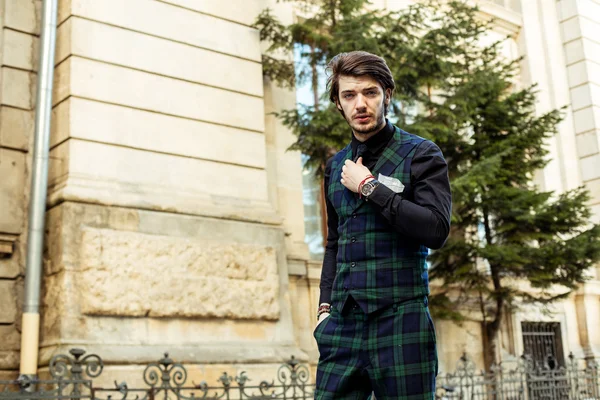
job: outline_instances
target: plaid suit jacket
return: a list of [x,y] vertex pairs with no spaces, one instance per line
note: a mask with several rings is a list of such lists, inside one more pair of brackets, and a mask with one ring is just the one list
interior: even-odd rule
[[[334,157],[331,168],[331,177],[327,194],[339,217],[338,234],[339,232],[336,274],[332,289],[332,305],[341,312],[349,296],[353,297],[365,313],[371,313],[395,303],[410,299],[428,295],[429,289],[426,259],[428,252],[426,247],[396,232],[375,206],[344,187],[340,182],[343,163],[353,155],[349,144]],[[424,139],[395,127],[395,134],[378,161],[372,172],[377,178],[379,174],[398,178],[405,186],[402,194],[405,199],[411,200],[411,184],[410,179],[411,161],[418,146]]]

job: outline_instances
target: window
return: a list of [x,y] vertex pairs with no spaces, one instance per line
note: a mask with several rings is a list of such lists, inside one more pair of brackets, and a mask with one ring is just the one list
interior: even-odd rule
[[522,330],[524,354],[530,357],[536,366],[543,368],[554,369],[565,365],[565,361],[562,342],[560,322],[522,322]]

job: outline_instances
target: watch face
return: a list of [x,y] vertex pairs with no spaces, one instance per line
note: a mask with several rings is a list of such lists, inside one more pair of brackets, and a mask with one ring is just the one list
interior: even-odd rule
[[375,181],[371,181],[364,184],[361,191],[361,194],[366,197],[370,195],[374,190],[376,186],[376,185]]

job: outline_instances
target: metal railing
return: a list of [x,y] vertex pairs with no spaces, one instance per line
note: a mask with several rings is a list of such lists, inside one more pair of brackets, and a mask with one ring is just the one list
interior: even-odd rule
[[[58,355],[52,358],[48,369],[51,379],[34,381],[25,377],[12,381],[0,381],[0,400],[155,400],[239,399],[267,399],[304,400],[314,398],[314,388],[308,367],[292,357],[289,361],[279,367],[275,381],[264,381],[254,385],[244,371],[234,377],[224,372],[215,384],[188,382],[188,372],[182,364],[175,362],[166,354],[157,362],[147,365],[143,372],[144,387],[131,388],[125,382],[119,383],[115,381],[113,387],[96,386],[93,380],[102,374],[104,363],[98,355],[86,355],[84,350],[72,349],[69,355]],[[600,399],[600,383],[598,366],[592,362],[583,367],[571,354],[566,366],[559,366],[550,358],[540,366],[527,357],[523,357],[511,366],[501,365],[492,367],[489,372],[477,371],[475,364],[464,354],[458,362],[454,372],[438,376],[436,395],[437,399],[506,400],[545,400],[572,399],[577,400]]]
[[474,363],[464,354],[457,363],[455,372],[438,376],[437,383],[436,397],[441,399],[506,400],[540,400],[575,399],[579,400],[590,399],[600,399],[600,389],[599,370],[597,364],[589,362],[584,366],[580,366],[580,362],[571,353],[565,366],[559,366],[552,356],[547,357],[544,363],[537,363],[527,356],[520,357],[520,361],[492,366],[488,372],[477,371]]
[[95,386],[93,380],[101,375],[104,367],[102,359],[96,355],[86,355],[82,349],[74,349],[70,351],[71,356],[59,355],[52,359],[49,366],[50,380],[33,381],[25,377],[14,381],[0,381],[0,400],[23,400],[28,399],[51,400],[83,399],[96,400],[153,400],[157,399],[173,400],[222,399],[282,399],[289,400],[312,399],[314,395],[314,386],[309,383],[310,374],[307,366],[299,363],[294,357],[278,368],[277,381],[263,381],[256,385],[249,385],[250,378],[243,372],[233,377],[224,372],[218,380],[218,384],[213,386],[204,381],[197,384],[193,382],[189,383],[187,369],[180,363],[176,363],[166,354],[158,362],[147,365],[143,373],[143,378],[146,388],[131,388],[124,382],[120,383],[114,382],[114,387],[107,388]]

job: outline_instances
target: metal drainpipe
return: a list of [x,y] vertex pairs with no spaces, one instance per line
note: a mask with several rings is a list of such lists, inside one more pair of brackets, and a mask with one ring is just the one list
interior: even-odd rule
[[40,46],[35,118],[35,128],[31,191],[29,210],[29,220],[26,267],[24,302],[23,306],[21,348],[20,357],[20,370],[21,376],[36,377],[38,364],[40,317],[39,311],[42,270],[44,235],[48,172],[48,161],[51,117],[57,17],[57,0],[43,0],[43,8],[40,41]]

